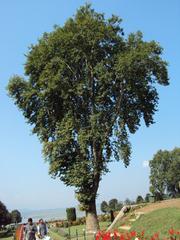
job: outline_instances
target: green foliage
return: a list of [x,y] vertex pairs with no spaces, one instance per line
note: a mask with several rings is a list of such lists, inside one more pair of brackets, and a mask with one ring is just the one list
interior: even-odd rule
[[139,129],[142,117],[147,127],[153,123],[153,117],[158,105],[158,95],[155,84],[168,85],[167,63],[161,59],[162,49],[160,45],[154,41],[147,42],[143,40],[142,32],[133,33],[125,38],[119,17],[113,16],[106,20],[103,14],[95,12],[88,3],[78,10],[74,17],[67,20],[63,27],[57,26],[52,32],[44,34],[37,43],[29,48],[25,65],[25,78],[18,76],[12,76],[8,86],[8,92],[33,129],[33,133],[37,134],[43,146],[43,153],[46,160],[49,164],[49,172],[52,177],[60,178],[66,185],[75,187],[76,195],[84,210],[91,210],[94,203],[101,178],[108,170],[108,163],[114,159],[118,161],[122,160],[125,166],[129,166],[131,150],[131,145],[129,141],[129,133],[133,134]]
[[167,209],[162,209],[156,210],[152,212],[141,216],[138,220],[133,223],[131,230],[134,230],[138,232],[141,232],[145,230],[145,232],[147,236],[151,236],[155,233],[159,233],[160,234],[159,239],[165,239],[168,235],[168,233],[169,229],[173,228],[178,230],[180,225],[180,209],[178,208],[165,208]]
[[76,221],[76,208],[72,207],[74,208],[67,208],[66,210],[67,216],[67,220],[71,222],[72,221]]
[[100,207],[102,212],[105,213],[107,213],[109,211],[109,207],[107,202],[105,201],[102,202]]
[[111,199],[109,202],[109,209],[113,211],[116,211],[116,207],[118,204],[118,200],[116,199]]
[[115,211],[120,211],[122,209],[123,205],[123,203],[122,202],[118,202],[115,207]]
[[134,204],[134,201],[133,201],[128,198],[126,198],[124,202],[125,205],[129,205]]
[[104,200],[101,204],[101,210],[104,214],[105,213],[112,211],[115,212],[113,211],[117,211],[121,210],[121,209],[123,206],[123,204],[116,199],[111,199],[109,202],[109,204],[105,201]]
[[99,222],[110,222],[110,215],[108,214],[101,214],[103,215],[98,215],[98,218]]
[[12,240],[12,232],[8,229],[9,230],[5,229],[7,230],[0,231],[0,239],[8,240],[6,239],[11,240]]
[[144,202],[144,200],[142,196],[140,194],[138,197],[137,195],[136,203],[139,204]]
[[14,223],[20,223],[22,220],[21,213],[17,210],[13,210],[11,213],[11,222]]
[[110,215],[110,221],[113,222],[114,218],[114,211],[120,211],[123,206],[123,204],[116,199],[112,199],[109,201],[109,205],[106,201],[103,201],[101,204],[101,211],[105,213],[107,213],[107,211]]
[[11,222],[11,218],[9,213],[5,205],[0,200],[0,229],[2,225],[6,225],[10,223]]
[[63,223],[63,227],[66,228],[70,227],[69,226],[69,223],[65,221]]
[[147,193],[144,200],[146,201],[144,202],[149,202],[150,200],[150,198],[151,194],[149,193]]
[[180,193],[180,184],[179,179],[180,181],[180,148],[175,148],[174,150],[170,151],[165,150],[165,151],[160,150],[155,154],[153,158],[150,162],[150,184],[151,182],[150,190],[155,196],[156,201],[157,200],[161,200],[165,194],[166,192],[170,195],[174,197],[179,195]]

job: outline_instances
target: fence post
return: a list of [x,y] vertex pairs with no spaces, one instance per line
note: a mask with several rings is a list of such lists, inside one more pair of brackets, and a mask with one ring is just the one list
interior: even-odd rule
[[83,231],[84,240],[86,240],[86,233],[84,228]]
[[76,228],[76,239],[78,240],[78,230]]
[[68,229],[69,239],[71,240],[71,234],[70,227],[68,225]]

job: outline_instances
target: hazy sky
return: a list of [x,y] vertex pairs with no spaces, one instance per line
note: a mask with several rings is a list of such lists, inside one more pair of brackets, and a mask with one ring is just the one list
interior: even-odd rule
[[[27,51],[29,45],[36,42],[43,32],[48,32],[52,30],[54,24],[63,25],[67,18],[71,16],[75,13],[77,8],[86,2],[82,0],[0,0],[0,29],[1,33],[0,44],[0,142],[1,149],[0,154],[0,200],[4,202],[9,209],[16,208],[26,208],[30,209],[67,207],[77,205],[77,201],[75,200],[73,188],[68,188],[61,181],[51,179],[48,173],[48,165],[44,163],[41,153],[41,146],[36,136],[31,134],[31,128],[27,125],[25,120],[12,101],[7,95],[6,88],[9,78],[14,74],[23,74],[23,65],[25,61],[24,55]],[[170,87],[159,87],[160,98],[159,105],[159,110],[155,116],[156,123],[147,129],[143,125],[137,133],[131,137],[133,151],[131,165],[126,169],[121,162],[117,163],[112,163],[110,166],[111,173],[104,177],[100,185],[98,202],[116,197],[121,201],[128,197],[133,199],[139,194],[145,195],[148,191],[149,187],[149,170],[145,161],[152,159],[154,153],[160,149],[172,149],[176,146],[180,146],[180,83],[179,79],[180,73],[180,0],[153,0],[149,1],[139,0],[95,0],[91,2],[95,10],[105,13],[108,18],[111,14],[119,15],[123,20],[122,25],[126,34],[140,30],[144,33],[144,40],[155,40],[159,42],[164,49],[164,53],[163,58],[169,62]]]

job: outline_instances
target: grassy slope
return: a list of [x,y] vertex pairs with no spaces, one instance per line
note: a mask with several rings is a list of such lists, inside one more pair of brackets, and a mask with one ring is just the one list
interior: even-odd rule
[[155,233],[159,232],[161,237],[166,237],[169,229],[172,228],[177,229],[175,230],[180,230],[180,208],[165,208],[167,209],[162,209],[156,210],[152,212],[141,216],[137,221],[132,224],[132,226],[131,230],[135,230],[138,232],[145,230],[147,236],[153,235]]

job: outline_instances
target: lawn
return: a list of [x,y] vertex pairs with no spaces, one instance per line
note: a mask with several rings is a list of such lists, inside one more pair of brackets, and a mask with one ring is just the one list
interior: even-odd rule
[[[52,239],[55,240],[59,240],[60,239],[60,235],[52,230],[49,230],[49,234]],[[64,239],[62,236],[61,239]]]
[[3,240],[12,240],[13,238],[13,236],[9,237],[4,237],[0,238]]
[[[77,225],[79,226],[74,226],[70,227],[70,231],[71,235],[76,235],[76,232],[79,234],[83,235],[83,232],[85,229],[86,228],[85,225]],[[106,230],[108,226],[110,223],[108,222],[100,222],[100,229],[102,230]],[[68,234],[68,228],[67,228],[65,230]]]
[[13,238],[13,233],[10,231],[7,232],[7,230],[3,231],[0,231],[0,239],[5,240],[12,240]]
[[134,231],[140,232],[144,230],[147,236],[151,236],[155,233],[159,233],[160,235],[160,240],[168,235],[168,230],[171,228],[173,228],[177,230],[180,230],[180,208],[165,208],[167,209],[162,209],[156,210],[152,212],[141,216],[137,221],[132,224],[131,230],[136,230]]
[[[79,240],[83,239],[85,238],[84,233],[85,225],[78,225],[76,226],[72,226],[69,228],[51,229],[50,232],[50,236],[51,236],[53,240],[58,240],[61,236],[61,239],[66,239],[65,235],[70,233],[72,239],[75,238]],[[108,226],[111,223],[107,222],[100,222],[100,226],[101,230],[106,230]],[[92,236],[91,237],[92,239]]]

